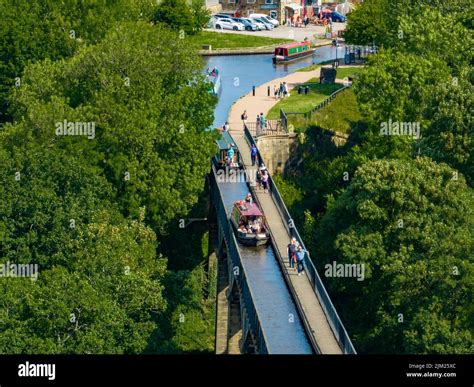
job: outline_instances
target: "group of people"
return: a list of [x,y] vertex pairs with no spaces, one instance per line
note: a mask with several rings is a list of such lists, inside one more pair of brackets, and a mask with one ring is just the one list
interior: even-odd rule
[[275,99],[278,99],[288,97],[290,96],[288,86],[289,85],[285,82],[281,82],[278,88],[277,87],[276,85],[273,86],[274,94]]
[[293,237],[288,245],[288,250],[289,266],[298,272],[299,277],[304,271],[304,257],[308,250],[304,250],[297,240]]
[[[242,219],[239,223],[239,231],[243,233],[257,233],[257,234],[263,231],[264,231],[264,229],[262,225],[262,219],[259,217],[250,217],[248,220],[247,225]],[[246,203],[253,204],[253,198],[251,193],[249,192],[246,197],[245,200]]]
[[289,25],[289,27],[307,27],[310,21],[309,17],[306,14],[302,19],[300,15],[298,15],[295,19],[295,17],[293,14],[288,21]]
[[211,71],[208,67],[206,70],[206,74],[207,76],[211,76],[216,77],[219,73],[219,69],[218,71],[217,67],[214,67]]

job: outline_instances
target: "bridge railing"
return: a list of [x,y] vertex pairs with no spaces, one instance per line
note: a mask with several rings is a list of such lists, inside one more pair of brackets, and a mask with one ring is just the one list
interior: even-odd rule
[[279,118],[274,120],[266,120],[266,123],[264,127],[261,127],[260,123],[256,122],[251,122],[245,121],[244,125],[254,137],[258,137],[266,135],[286,134],[286,127]]
[[258,353],[268,355],[269,351],[264,331],[260,323],[260,319],[254,303],[255,298],[248,284],[247,277],[242,261],[235,236],[231,229],[230,223],[223,199],[216,180],[216,174],[215,167],[212,165],[212,171],[210,175],[210,183],[213,200],[216,205],[216,212],[219,224],[222,229],[224,238],[227,243],[228,252],[228,256],[231,260],[232,266],[229,271],[232,281],[236,281],[239,287],[241,294],[241,306],[242,328],[244,333],[251,332],[258,348]]
[[[332,302],[313,262],[306,252],[304,260],[304,265],[310,281],[337,341],[344,354],[356,354],[355,349],[345,328]],[[285,226],[290,236],[295,238],[305,251],[306,249],[304,243],[298,232],[282,198],[271,176],[269,174],[269,190],[284,221]],[[247,141],[251,144],[256,144],[250,132],[244,128]],[[260,153],[257,147],[258,159],[263,161]]]

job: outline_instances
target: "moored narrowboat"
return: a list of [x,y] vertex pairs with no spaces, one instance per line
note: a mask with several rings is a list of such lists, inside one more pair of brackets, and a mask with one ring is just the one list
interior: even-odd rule
[[242,166],[241,162],[240,155],[238,148],[235,144],[231,136],[227,131],[222,131],[220,138],[216,142],[217,148],[217,152],[214,158],[214,162],[217,168],[223,168],[240,169]]
[[234,229],[238,242],[246,246],[258,246],[265,245],[270,239],[270,235],[267,229],[263,212],[262,212],[257,203],[253,202],[250,192],[246,199],[247,200],[236,201],[234,205],[231,217],[231,223]]
[[309,56],[314,54],[315,48],[311,47],[310,42],[296,42],[278,46],[275,49],[273,59],[273,63],[285,63],[289,62]]
[[216,96],[218,96],[220,92],[221,88],[221,78],[219,70],[217,68],[213,68],[212,70],[207,69],[206,74],[207,78],[211,83],[212,84],[211,93]]

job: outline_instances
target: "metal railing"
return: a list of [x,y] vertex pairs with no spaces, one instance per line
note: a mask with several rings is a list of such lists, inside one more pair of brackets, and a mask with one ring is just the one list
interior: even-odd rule
[[[304,266],[314,290],[336,339],[340,347],[344,354],[356,354],[355,349],[343,324],[323,284],[315,266],[309,255],[305,252]],[[300,244],[302,248],[306,250],[304,243],[298,232],[282,198],[271,176],[269,174],[269,191],[283,220],[286,228],[290,237],[294,237]],[[256,144],[251,134],[248,130],[244,129],[247,141],[251,144]],[[263,162],[261,155],[257,148],[258,159]]]
[[267,342],[254,301],[255,298],[247,282],[247,276],[242,261],[235,236],[231,229],[229,218],[224,203],[221,193],[216,180],[216,171],[214,166],[212,166],[212,171],[210,175],[210,180],[211,190],[216,208],[217,218],[225,241],[228,249],[228,258],[230,258],[229,267],[229,277],[231,279],[231,286],[236,281],[240,292],[241,306],[242,328],[245,336],[250,331],[260,354],[266,354],[270,353],[268,347]]
[[277,119],[273,120],[265,120],[265,126],[263,127],[257,122],[244,122],[244,125],[254,137],[258,137],[266,135],[271,135],[286,134],[286,127],[282,125],[281,120]]
[[343,87],[337,90],[330,95],[325,99],[319,103],[317,104],[308,111],[306,112],[286,112],[282,110],[284,109],[280,109],[280,117],[284,116],[285,118],[286,124],[287,122],[286,127],[288,127],[288,116],[293,115],[300,115],[304,117],[305,118],[310,118],[313,113],[322,108],[328,105],[338,94],[347,89],[351,86],[349,85],[344,85]]

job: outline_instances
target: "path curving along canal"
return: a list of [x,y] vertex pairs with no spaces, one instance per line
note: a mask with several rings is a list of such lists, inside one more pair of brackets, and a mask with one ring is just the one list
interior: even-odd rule
[[272,63],[272,55],[238,55],[207,57],[205,60],[205,67],[211,68],[216,67],[220,70],[222,85],[217,105],[214,111],[214,127],[221,127],[227,119],[232,104],[252,90],[252,86],[258,86],[274,79],[282,77],[291,73],[301,68],[314,64],[321,63],[326,61],[344,57],[345,47],[322,46],[317,48],[315,55],[288,64],[276,65]]

